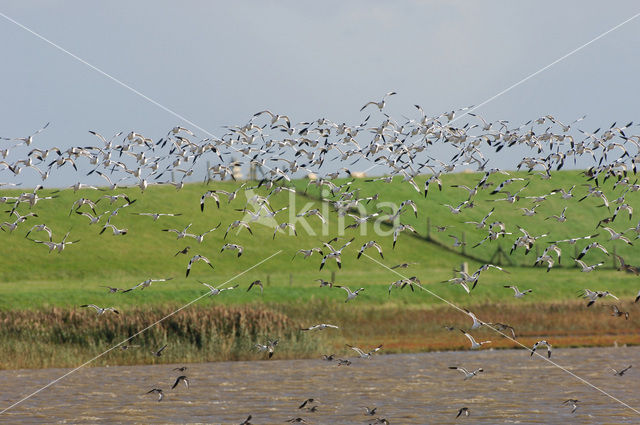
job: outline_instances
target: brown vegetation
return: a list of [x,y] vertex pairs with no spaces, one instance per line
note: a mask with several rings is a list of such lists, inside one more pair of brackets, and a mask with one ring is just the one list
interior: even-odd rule
[[[172,315],[126,343],[135,346],[127,350],[116,348],[98,359],[96,365],[196,362],[232,360],[252,360],[265,358],[255,348],[255,343],[265,343],[267,339],[280,339],[273,359],[314,357],[326,353],[347,353],[344,343],[367,347],[383,343],[385,352],[417,352],[422,351],[468,349],[468,341],[457,329],[468,329],[472,320],[463,313],[447,306],[424,308],[417,306],[377,306],[361,307],[328,305],[326,301],[318,300],[296,305],[192,307]],[[107,314],[98,317],[93,310],[8,311],[0,312],[0,368],[6,369],[75,366],[105,351],[170,314],[174,309],[167,306],[162,308],[133,310],[121,315]],[[538,339],[546,339],[556,347],[597,346],[640,343],[640,319],[632,312],[629,320],[611,315],[609,307],[597,304],[588,308],[580,301],[562,303],[509,305],[496,306],[491,304],[477,306],[473,310],[478,317],[488,322],[507,323],[515,328],[518,341],[528,348]],[[522,348],[519,344],[488,329],[482,328],[472,332],[481,339],[491,339],[493,348]],[[318,323],[331,323],[340,326],[339,330],[303,332],[298,329]],[[169,345],[160,358],[151,356],[150,351],[165,344]],[[450,332],[445,325],[455,329]]]

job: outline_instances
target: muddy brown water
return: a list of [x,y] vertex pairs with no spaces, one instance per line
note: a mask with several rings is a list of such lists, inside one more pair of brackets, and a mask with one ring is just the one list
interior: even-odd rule
[[[284,424],[287,420],[300,417],[310,424],[373,424],[376,418],[386,418],[390,424],[449,424],[462,423],[485,424],[516,423],[528,424],[579,423],[606,424],[640,423],[640,415],[540,358],[532,357],[524,350],[483,350],[397,355],[376,355],[371,359],[349,358],[353,361],[349,367],[318,359],[283,361],[275,359],[262,361],[188,364],[185,372],[172,371],[177,365],[124,366],[83,368],[0,415],[0,423],[21,424],[59,423],[82,424],[146,423],[239,424],[252,414],[251,424]],[[551,360],[640,411],[639,361],[640,347],[554,349]],[[0,371],[0,411],[67,372],[67,368],[36,370]],[[470,369],[483,368],[485,372],[465,382],[462,372],[448,369],[451,365]],[[175,389],[169,389],[178,375],[187,374],[191,384],[188,389],[182,384]],[[297,408],[307,398],[316,398],[317,412]],[[569,398],[581,399],[576,413],[561,402]],[[623,376],[616,376],[607,368],[621,368],[631,364],[635,365]],[[165,399],[158,403],[156,394],[144,394],[155,387],[164,389]],[[471,416],[455,418],[460,407],[468,407]],[[377,407],[376,416],[366,416],[364,406]]]

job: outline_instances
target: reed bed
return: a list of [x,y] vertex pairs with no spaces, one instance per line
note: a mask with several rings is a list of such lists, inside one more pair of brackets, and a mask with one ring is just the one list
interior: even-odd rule
[[[161,321],[124,344],[130,348],[124,350],[120,346],[95,361],[96,365],[196,362],[227,360],[256,359],[263,357],[254,350],[255,343],[263,343],[268,339],[280,339],[283,349],[280,358],[303,357],[315,352],[314,340],[300,333],[290,318],[284,314],[267,309],[247,306],[196,308],[183,310],[160,321],[174,311],[171,305],[163,308],[133,310],[124,315],[106,314],[99,316],[91,310],[70,310],[55,308],[49,311],[0,311],[1,369],[12,368],[70,367],[91,358],[116,345],[156,322]],[[166,344],[161,357],[153,357],[150,352]]]
[[[343,356],[354,355],[344,344],[358,345],[364,348],[384,344],[384,352],[389,353],[468,349],[468,341],[458,329],[469,329],[472,320],[463,313],[446,306],[425,307],[336,305],[325,300],[314,300],[302,304],[219,306],[189,308],[170,316],[126,343],[131,348],[123,350],[118,346],[97,359],[92,365],[125,365],[159,363],[177,363],[266,359],[266,355],[257,351],[254,344],[279,339],[273,359],[311,358],[333,353]],[[111,348],[173,312],[174,305],[160,308],[130,310],[126,314],[97,316],[92,310],[54,308],[48,311],[0,311],[0,369],[59,367],[74,367]],[[558,303],[510,305],[485,304],[474,307],[473,312],[485,321],[509,324],[515,328],[518,342],[529,348],[538,339],[546,339],[557,347],[622,345],[640,343],[640,319],[632,311],[629,319],[611,316],[611,309],[603,304],[588,308],[580,301]],[[481,328],[472,332],[479,339],[493,341],[490,348],[523,348],[518,344],[488,329]],[[318,323],[330,323],[340,326],[339,330],[305,332],[299,329]],[[168,344],[161,357],[154,357],[150,352]]]

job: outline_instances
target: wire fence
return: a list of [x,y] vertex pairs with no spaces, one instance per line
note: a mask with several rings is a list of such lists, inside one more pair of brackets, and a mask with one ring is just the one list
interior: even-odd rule
[[[456,254],[461,256],[467,260],[485,264],[487,263],[499,266],[522,267],[543,267],[546,265],[538,266],[533,263],[527,263],[519,261],[508,253],[503,246],[503,242],[497,240],[497,245],[494,251],[487,259],[469,252],[467,248],[467,235],[465,231],[462,231],[460,237],[460,246],[456,247],[439,239],[435,234],[440,233],[437,226],[431,223],[431,217],[426,216],[426,233],[422,234],[418,231],[415,233],[408,233],[407,236],[412,237],[437,246],[442,249]],[[610,260],[605,263],[602,267],[610,269],[620,269],[615,245],[612,250],[613,254],[609,256]],[[322,202],[327,202],[320,196],[316,196],[308,192],[298,192],[298,194],[311,200]],[[579,268],[578,264],[574,262],[568,265],[562,264],[561,259],[552,267],[557,268]],[[534,259],[540,258],[541,252],[541,247],[536,243],[531,249],[531,253],[535,255]],[[386,228],[392,228],[394,223],[388,220],[384,220],[379,223]],[[580,251],[577,245],[573,244],[573,258],[578,258]],[[358,213],[357,209],[351,208],[348,212]]]

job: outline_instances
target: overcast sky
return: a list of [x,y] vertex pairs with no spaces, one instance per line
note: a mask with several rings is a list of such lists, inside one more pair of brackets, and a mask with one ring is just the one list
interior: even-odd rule
[[[244,124],[255,112],[267,108],[300,121],[324,117],[338,122],[357,123],[365,115],[358,110],[366,102],[393,90],[399,93],[388,100],[387,112],[394,117],[417,116],[412,104],[420,104],[429,115],[481,103],[640,12],[640,4],[632,1],[608,2],[411,1],[401,2],[349,1],[170,2],[158,1],[34,1],[8,1],[0,3],[0,12],[217,136],[223,133],[222,125]],[[134,130],[157,140],[176,124],[194,127],[57,49],[7,19],[0,16],[0,83],[3,89],[0,105],[0,136],[11,137],[25,136],[51,121],[36,143],[41,146],[95,145],[96,141],[87,131],[93,129],[106,135]],[[590,130],[616,122],[639,121],[640,69],[640,18],[635,19],[477,110],[490,120],[505,119],[517,124],[550,113],[563,122],[587,115],[581,127]],[[18,178],[28,181],[32,172]]]

